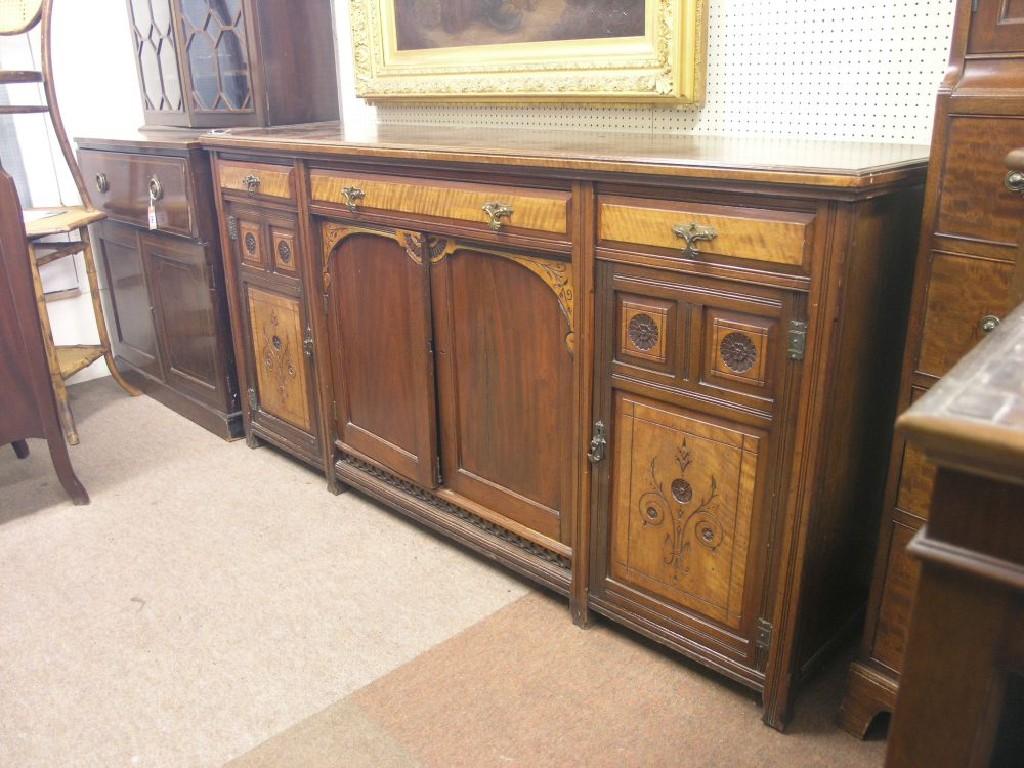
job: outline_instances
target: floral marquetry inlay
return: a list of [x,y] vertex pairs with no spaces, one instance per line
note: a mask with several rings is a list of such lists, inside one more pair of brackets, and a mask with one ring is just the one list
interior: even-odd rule
[[747,556],[751,542],[755,487],[757,483],[759,436],[666,405],[620,393],[616,403],[616,442],[614,452],[611,531],[612,573],[617,579],[697,610],[732,627],[739,627]]
[[249,286],[248,291],[252,341],[258,361],[256,373],[259,387],[260,409],[305,431],[311,430],[311,421],[303,345],[303,328],[299,304],[296,299]]

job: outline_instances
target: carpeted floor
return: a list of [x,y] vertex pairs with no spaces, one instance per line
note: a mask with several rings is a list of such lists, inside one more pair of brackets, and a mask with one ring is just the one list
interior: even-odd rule
[[585,632],[572,627],[564,604],[354,494],[332,498],[318,475],[269,448],[251,451],[242,442],[224,443],[147,398],[129,399],[106,379],[72,388],[82,441],[71,457],[94,502],[80,509],[65,501],[42,443],[32,442],[33,458],[18,463],[9,448],[0,446],[0,765],[20,768],[113,766],[275,768],[438,766],[879,766],[884,743],[855,741],[834,726],[845,666],[837,664],[805,692],[788,735],[761,726],[759,706],[750,694],[617,628],[601,624]]

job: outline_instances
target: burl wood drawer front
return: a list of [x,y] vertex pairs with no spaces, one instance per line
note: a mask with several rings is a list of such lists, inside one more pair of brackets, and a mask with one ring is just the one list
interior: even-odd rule
[[614,456],[610,549],[612,577],[695,611],[736,630],[741,629],[748,556],[754,524],[762,435],[752,430],[726,426],[710,418],[618,392],[615,405],[616,442]]
[[936,233],[1016,248],[1024,221],[1020,196],[1006,189],[1004,181],[1007,171],[1004,160],[1008,152],[1024,145],[1024,118],[968,117],[951,118],[944,162]]
[[[311,193],[313,201],[353,206],[352,210],[404,213],[456,220],[494,229],[530,230],[557,235],[566,235],[570,194],[562,191],[534,190],[503,186],[496,186],[367,175],[351,175],[338,172],[313,170],[310,175]],[[494,214],[484,211],[489,206]]]
[[293,177],[294,169],[290,167],[264,164],[223,161],[219,163],[219,182],[222,189],[240,191],[256,196],[284,199],[295,199],[295,193]]
[[94,204],[114,219],[148,228],[148,211],[152,195],[156,198],[154,205],[156,212],[158,229],[188,237],[198,236],[186,160],[182,158],[146,156],[90,150],[80,150],[79,161]]
[[599,241],[607,243],[621,243],[679,250],[682,257],[698,259],[717,256],[766,262],[787,267],[803,267],[808,261],[811,250],[814,214],[808,213],[693,203],[634,199],[621,197],[604,197],[599,201],[598,222]]
[[999,318],[1010,309],[1010,285],[1014,269],[1013,263],[941,253],[932,255],[930,278],[926,289],[925,316],[917,369],[922,373],[940,378],[987,333],[993,318]]

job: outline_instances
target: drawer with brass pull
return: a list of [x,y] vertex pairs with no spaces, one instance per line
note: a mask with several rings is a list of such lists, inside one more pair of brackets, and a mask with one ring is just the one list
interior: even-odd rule
[[186,159],[176,157],[147,156],[87,149],[81,149],[79,155],[79,162],[94,205],[105,212],[113,219],[143,227],[149,227],[149,210],[152,205],[156,219],[156,229],[188,237],[198,237],[193,191],[190,185]]
[[620,243],[632,250],[637,246],[659,249],[672,249],[680,258],[713,261],[720,257],[758,261],[791,268],[807,268],[811,251],[815,213],[697,203],[640,199],[613,196],[600,196],[598,207],[598,244],[613,247]]
[[341,206],[350,213],[392,213],[454,220],[461,224],[468,224],[496,232],[524,230],[539,234],[567,238],[570,194],[565,191],[524,188],[365,174],[350,174],[345,172],[313,169],[310,174],[311,197],[314,203]]
[[222,161],[219,165],[219,181],[221,189],[240,191],[252,197],[266,197],[295,200],[295,190],[293,179],[294,169],[288,166]]

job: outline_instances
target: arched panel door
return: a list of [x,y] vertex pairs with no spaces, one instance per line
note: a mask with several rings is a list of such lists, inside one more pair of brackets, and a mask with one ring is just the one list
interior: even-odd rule
[[322,231],[325,257],[324,280],[328,297],[328,315],[335,398],[336,433],[343,449],[362,455],[427,489],[437,486],[437,450],[434,378],[427,265],[421,255],[423,238],[416,232],[376,230],[326,222]]
[[573,356],[571,267],[568,262],[480,248],[449,242],[432,246],[431,280],[436,338],[442,457],[441,463],[444,485],[460,496],[559,542],[570,542],[572,389]]

